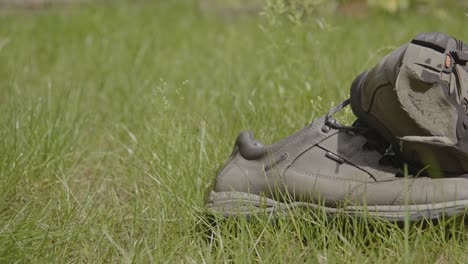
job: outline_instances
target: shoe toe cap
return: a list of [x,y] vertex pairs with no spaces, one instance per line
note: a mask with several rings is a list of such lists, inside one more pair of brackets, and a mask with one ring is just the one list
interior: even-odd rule
[[395,202],[397,204],[404,204],[408,202],[412,204],[431,204],[449,202],[455,201],[468,200],[468,178],[442,178],[438,179],[422,178],[415,178],[409,187],[409,191],[403,191]]
[[400,205],[409,204],[414,205],[433,204],[465,200],[468,200],[468,178],[449,178],[433,179],[425,177],[419,178],[410,178],[406,179],[402,178],[393,181],[389,181],[366,184],[355,190],[351,199],[354,201],[354,204],[381,205]]

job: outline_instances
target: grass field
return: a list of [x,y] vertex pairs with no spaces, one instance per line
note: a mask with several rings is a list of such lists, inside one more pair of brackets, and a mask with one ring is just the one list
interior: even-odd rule
[[[206,189],[213,181],[216,171],[230,153],[235,138],[240,130],[252,130],[263,143],[272,143],[298,130],[315,118],[327,112],[329,107],[347,98],[350,83],[357,74],[370,67],[389,51],[408,41],[420,31],[443,31],[468,41],[466,11],[454,9],[446,12],[406,13],[395,16],[372,14],[368,18],[322,17],[312,15],[301,23],[286,22],[281,16],[269,21],[265,16],[234,14],[221,16],[214,11],[199,11],[196,4],[181,0],[156,3],[86,5],[38,10],[4,12],[0,18],[0,263],[48,263],[53,262],[118,263],[175,262],[196,263],[243,262],[328,263],[468,263],[468,245],[463,219],[446,219],[439,224],[423,223],[402,226],[388,223],[354,221],[344,218],[327,218],[319,213],[295,212],[273,224],[266,220],[253,223],[230,220],[214,226],[204,224],[203,201]],[[341,117],[346,123],[354,120],[348,108]]]

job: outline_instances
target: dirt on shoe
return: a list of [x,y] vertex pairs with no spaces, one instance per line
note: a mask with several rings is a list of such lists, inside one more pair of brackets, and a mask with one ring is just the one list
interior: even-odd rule
[[385,57],[373,68],[357,77],[354,81],[351,88],[351,104],[353,112],[364,123],[375,130],[389,142],[393,145],[395,151],[401,155],[403,159],[416,167],[422,168],[428,166],[434,176],[454,175],[468,172],[468,166],[468,93],[468,46],[461,41],[441,33],[420,33],[410,43],[399,48]]

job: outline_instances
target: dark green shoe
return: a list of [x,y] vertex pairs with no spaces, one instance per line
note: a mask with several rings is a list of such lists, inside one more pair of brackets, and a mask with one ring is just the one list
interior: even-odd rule
[[351,102],[352,110],[361,122],[374,129],[389,142],[404,160],[420,168],[429,165],[436,174],[438,170],[442,174],[459,174],[468,172],[468,65],[468,46],[461,41],[441,33],[422,33],[414,38],[410,43],[394,51],[385,57],[373,68],[357,77],[354,81],[351,88]]
[[231,156],[217,176],[213,189],[209,191],[206,208],[213,213],[229,217],[266,213],[281,214],[297,207],[317,209],[333,214],[343,213],[359,217],[368,216],[401,222],[407,216],[412,220],[437,218],[444,214],[451,216],[464,211],[468,206],[468,179],[462,177],[452,178],[433,179],[426,177],[404,177],[402,171],[394,165],[390,156],[379,153],[379,142],[372,142],[370,135],[363,129],[356,127],[348,127],[341,125],[332,118],[330,114],[347,104],[345,103],[325,117],[319,118],[297,133],[271,146],[265,146],[254,139],[251,133],[243,132],[238,136]]

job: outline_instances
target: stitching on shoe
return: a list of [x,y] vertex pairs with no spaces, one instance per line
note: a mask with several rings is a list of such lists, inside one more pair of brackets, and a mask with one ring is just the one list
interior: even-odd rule
[[[287,168],[293,164],[296,159],[308,150],[320,144],[325,139],[332,136],[338,132],[336,131],[335,133],[323,134],[315,138],[314,143],[311,142],[304,147],[301,148],[297,151],[292,152],[294,153],[290,153],[289,157],[287,160],[288,162],[283,163],[283,173],[285,172]],[[289,145],[295,144],[300,140],[298,140],[293,143]]]
[[[376,182],[390,181],[393,180],[395,173],[392,173],[370,167],[371,163],[371,162],[368,157],[368,155],[365,155],[363,160],[362,161],[367,163],[370,165],[366,165],[360,166],[356,164],[357,163],[351,160],[353,157],[337,149],[335,150],[330,144],[325,141],[321,141],[319,145],[321,147],[327,151],[329,151],[344,158],[345,162],[363,171],[368,174],[370,178],[371,178]],[[378,177],[380,176],[385,176],[383,177]]]
[[251,181],[251,177],[245,173],[243,169],[235,162],[234,161],[234,165],[238,167],[239,169],[244,175],[249,183],[250,186],[248,187],[251,187],[257,191],[257,193],[261,193],[260,188],[255,184]]
[[[368,186],[377,185],[377,184],[381,184],[384,182],[371,182],[373,183],[368,183],[361,185],[359,185],[354,189],[350,192],[350,194],[352,198],[360,196],[364,193],[363,190],[364,189]],[[404,191],[400,191],[398,195],[396,197],[391,203],[391,205],[401,205],[404,198]],[[410,184],[410,191],[408,192],[412,192],[414,191],[413,187],[415,180],[413,180]]]
[[313,176],[326,179],[329,180],[345,182],[350,182],[365,183],[369,183],[364,181],[353,179],[346,179],[334,177],[332,176],[315,173],[307,172],[290,167],[289,170],[290,170],[303,174],[307,176]]
[[314,120],[309,126],[302,130],[298,132],[295,137],[292,138],[291,141],[279,146],[278,149],[272,149],[272,154],[285,153],[288,155],[288,158],[277,167],[279,170],[279,177],[281,181],[286,182],[285,172],[294,162],[297,158],[309,149],[319,144],[323,139],[331,136],[336,133],[332,133],[320,135],[304,147],[296,151],[292,152],[290,151],[286,151],[287,147],[296,144],[303,138],[310,135],[310,133],[315,131],[319,125],[324,125],[324,117],[321,117]]
[[[398,203],[398,204],[402,204],[403,199],[404,201],[405,189],[403,189],[400,193],[398,197],[393,201],[393,204]],[[417,181],[416,180],[412,180],[409,185],[408,192],[408,194],[415,191],[416,188],[416,190],[421,188],[421,186],[416,186],[414,190],[413,188],[413,184]],[[404,184],[403,187],[405,187]],[[407,179],[410,180],[412,179]]]
[[387,85],[393,86],[392,85],[390,82],[386,82],[386,83],[380,85],[375,88],[370,101],[368,109],[366,112],[369,113],[371,110],[374,103],[376,93],[383,87]]

